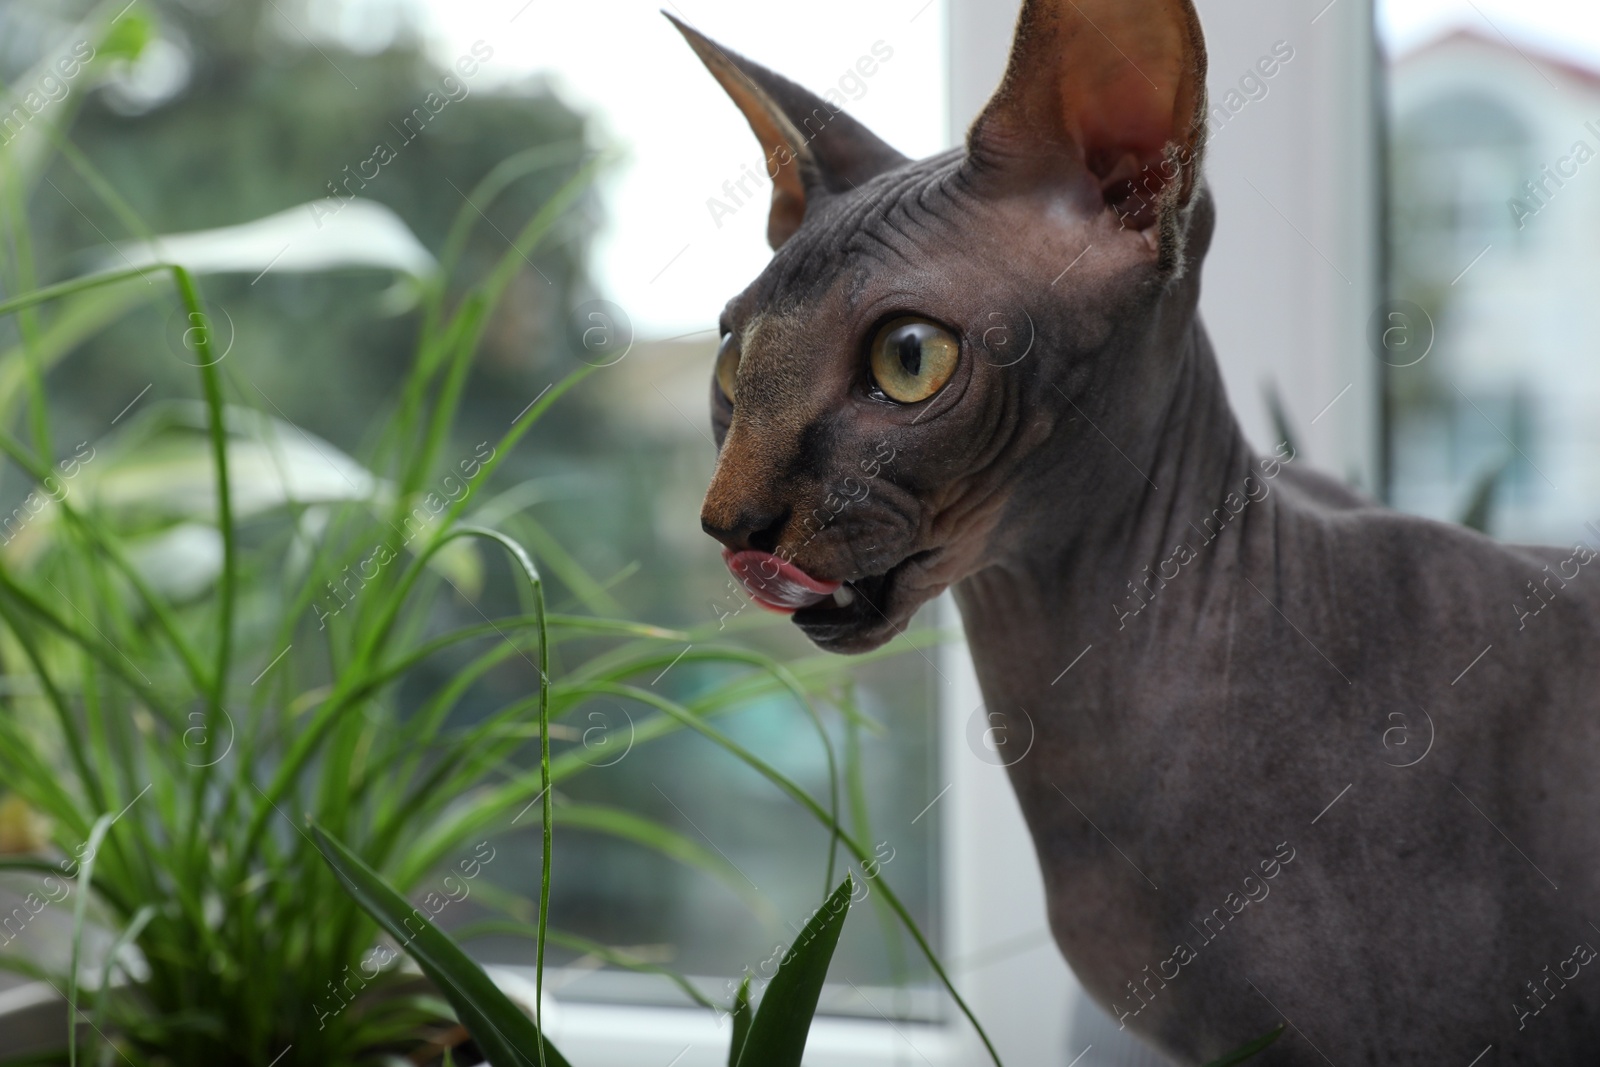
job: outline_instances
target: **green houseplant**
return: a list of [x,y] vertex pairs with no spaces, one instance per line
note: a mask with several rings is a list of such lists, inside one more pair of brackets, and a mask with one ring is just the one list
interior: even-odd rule
[[[451,1023],[449,1005],[395,968],[371,969],[375,924],[338,886],[303,826],[311,815],[407,893],[473,876],[476,843],[536,808],[542,827],[541,883],[528,893],[538,956],[564,935],[546,928],[552,839],[563,822],[624,837],[725,877],[719,858],[666,826],[596,805],[556,804],[558,789],[590,768],[580,751],[553,752],[555,727],[597,698],[628,700],[652,712],[638,724],[637,744],[690,729],[746,762],[830,830],[829,881],[838,850],[863,865],[872,857],[837,820],[838,774],[820,801],[717,728],[714,721],[776,692],[815,721],[831,768],[835,758],[815,705],[838,679],[839,666],[819,659],[788,665],[717,639],[620,619],[546,612],[543,580],[529,553],[508,533],[473,520],[507,510],[484,487],[537,420],[597,370],[583,366],[532,401],[505,432],[460,458],[451,443],[466,381],[491,314],[530,255],[581,197],[601,163],[570,143],[540,146],[504,161],[469,191],[437,258],[400,255],[389,266],[418,304],[415,355],[399,383],[384,430],[360,462],[282,419],[238,366],[200,289],[199,271],[264,268],[216,233],[175,257],[62,132],[71,112],[63,108],[5,147],[0,217],[7,240],[0,316],[16,323],[19,342],[0,358],[0,449],[32,484],[0,553],[0,651],[10,683],[0,721],[0,774],[18,839],[0,870],[32,879],[0,964],[56,988],[70,1021],[42,1062],[329,1064],[364,1062],[413,1050]],[[111,433],[67,448],[56,442],[45,374],[82,339],[129,307],[174,306],[181,357],[194,368],[200,401],[148,404]],[[44,287],[35,282],[26,203],[47,162],[60,154],[130,239],[86,274]],[[557,171],[564,179],[485,275],[455,293],[447,285],[482,206],[530,175]],[[442,628],[433,609],[443,597],[464,599],[499,558],[523,596],[521,612]],[[475,680],[512,658],[533,666],[540,684],[480,721],[462,725],[451,713]],[[119,4],[106,6],[84,29],[103,58],[136,51],[150,29]],[[723,668],[717,685],[681,700],[640,684],[682,659]],[[396,694],[417,669],[452,654],[460,664],[409,713]],[[70,936],[59,946],[44,931],[63,917]],[[878,894],[909,924],[909,914],[881,881]],[[570,574],[573,563],[546,544],[543,553]]]
[[[448,998],[491,1067],[571,1067],[568,1061],[543,1037],[538,1026],[492,984],[467,954],[347,848],[314,827],[318,848],[353,898],[413,957]],[[798,931],[755,1010],[751,1006],[749,977],[739,987],[732,1010],[728,1067],[799,1067],[826,974],[852,902],[852,881],[848,874]],[[1205,1067],[1236,1067],[1267,1049],[1284,1033],[1282,1026],[1209,1063]]]

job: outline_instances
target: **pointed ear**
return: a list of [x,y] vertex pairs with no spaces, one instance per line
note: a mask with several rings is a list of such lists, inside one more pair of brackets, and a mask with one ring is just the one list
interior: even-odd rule
[[1087,179],[1130,228],[1145,230],[1189,205],[1198,187],[1200,157],[1204,146],[1206,53],[1199,20],[1191,0],[1025,0],[1003,83],[970,131],[967,150],[977,168],[1031,181]]
[[769,244],[776,250],[800,227],[809,205],[834,193],[841,192],[905,163],[907,159],[838,108],[800,86],[720,46],[664,11],[746,118],[760,142],[774,186],[768,229]]

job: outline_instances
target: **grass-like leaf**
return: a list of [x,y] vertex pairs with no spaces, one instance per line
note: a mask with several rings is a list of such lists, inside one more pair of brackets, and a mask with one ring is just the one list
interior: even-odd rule
[[750,978],[747,974],[737,989],[731,1015],[732,1035],[728,1063],[730,1067],[738,1067],[739,1059],[749,1032],[751,1019],[753,1013],[750,1000]]
[[1215,1060],[1209,1062],[1205,1067],[1232,1067],[1253,1058],[1277,1041],[1285,1029],[1285,1024],[1281,1024],[1266,1034]]
[[1487,534],[1494,515],[1494,505],[1497,494],[1511,465],[1511,457],[1507,457],[1484,469],[1475,482],[1473,490],[1459,520],[1460,525]]
[[107,812],[96,820],[86,844],[86,853],[77,874],[79,892],[74,906],[68,993],[68,1046],[69,1064],[75,1067],[78,1061],[77,1038],[77,1025],[80,963],[87,905],[96,858],[106,836],[117,817]]
[[535,1024],[496,987],[479,965],[351,851],[316,826],[310,829],[319,851],[353,899],[397,941],[442,992],[493,1067],[526,1067],[541,1062],[548,1067],[571,1067],[566,1060],[541,1036]]
[[[784,956],[739,1047],[738,1067],[799,1067],[825,977],[850,907],[854,881],[849,874],[805,925],[790,950]],[[740,1037],[735,1027],[735,1042]]]
[[[485,326],[537,243],[549,239],[603,164],[575,142],[536,147],[505,162],[476,186],[423,289],[423,318],[395,412],[373,447],[338,467],[334,493],[301,492],[296,455],[303,441],[327,467],[327,450],[254,410],[264,394],[220,357],[194,273],[166,262],[37,285],[25,191],[55,151],[111,217],[107,242],[150,241],[153,231],[65,135],[70,101],[28,127],[32,143],[0,146],[9,168],[0,178],[0,319],[14,319],[17,338],[0,349],[0,454],[36,485],[37,518],[0,556],[0,656],[11,680],[0,726],[0,783],[49,823],[53,849],[81,856],[75,930],[121,930],[96,984],[38,960],[0,958],[0,967],[56,982],[86,1026],[54,1061],[208,1064],[250,1049],[287,1067],[378,1062],[451,1014],[445,1001],[355,976],[375,933],[372,905],[399,906],[404,939],[488,1050],[497,1038],[486,1004],[504,999],[464,960],[442,933],[410,934],[405,898],[469,844],[503,832],[515,814],[542,800],[538,907],[520,912],[542,958],[547,940],[671,979],[709,1008],[690,983],[637,957],[547,931],[554,786],[590,770],[591,753],[570,750],[551,760],[552,725],[602,694],[648,709],[628,738],[634,746],[690,729],[756,769],[820,823],[859,863],[867,854],[839,823],[839,780],[814,702],[864,662],[817,656],[786,664],[723,643],[754,626],[753,616],[684,633],[615,618],[544,616],[544,582],[514,533],[529,541],[564,595],[610,614],[612,585],[585,574],[525,511],[527,492],[478,504],[496,467],[541,416],[596,368],[575,371],[526,407],[449,507],[417,524],[419,501],[438,478]],[[52,441],[45,375],[83,341],[136,307],[174,299],[197,363],[200,404],[151,405],[117,430],[67,459]],[[777,698],[809,717],[830,764],[826,796],[814,797],[707,725]],[[450,553],[499,546],[523,578],[521,614],[439,631]],[[452,273],[485,206],[519,177],[556,167],[562,188],[520,229],[487,278],[461,291]],[[565,826],[608,833],[668,853],[714,876],[728,872],[685,839],[636,815],[579,806],[563,812]],[[179,528],[203,535],[218,557],[196,592],[180,592],[140,567],[141,551]],[[539,689],[480,719],[458,714],[488,670],[518,657],[538,670]],[[103,0],[83,33],[107,60],[139,46],[124,0]],[[172,430],[182,431],[196,509],[173,513],[171,480],[144,477]],[[507,1017],[496,1064],[566,1063],[540,1040],[537,1008],[532,1025]],[[676,702],[638,685],[674,662],[700,665],[710,686]],[[950,984],[906,910],[880,879],[878,895]],[[60,869],[41,857],[0,858],[0,867],[46,877]],[[351,843],[369,863],[330,874],[336,838]],[[409,715],[399,689],[448,671]],[[319,844],[298,831],[309,812],[330,837]],[[929,635],[900,640],[877,655],[901,654]],[[549,649],[565,643],[572,651],[553,673]],[[119,959],[142,961],[112,983]],[[749,1033],[748,995],[735,1032]]]

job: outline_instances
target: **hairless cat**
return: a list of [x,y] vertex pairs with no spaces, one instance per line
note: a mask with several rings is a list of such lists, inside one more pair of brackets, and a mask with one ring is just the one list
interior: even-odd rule
[[701,520],[755,600],[784,613],[819,647],[847,654],[879,647],[941,590],[954,590],[989,714],[1031,723],[1034,748],[1008,769],[1044,872],[1053,938],[1090,995],[1177,1063],[1200,1063],[1290,1020],[1262,1064],[1558,1065],[1600,1061],[1600,654],[1600,569],[1593,550],[1518,547],[1382,508],[1300,464],[1286,446],[1258,456],[1241,436],[1196,306],[1215,210],[1200,174],[1206,115],[1204,38],[1190,0],[1027,0],[1003,82],[958,150],[909,161],[832,104],[679,26],[757,133],[773,181],[770,266],[724,309],[711,399],[719,454]]

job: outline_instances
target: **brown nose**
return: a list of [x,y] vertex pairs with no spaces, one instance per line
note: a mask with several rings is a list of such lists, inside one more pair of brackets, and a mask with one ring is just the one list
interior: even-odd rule
[[776,549],[791,509],[773,504],[761,505],[746,505],[728,509],[716,507],[708,500],[702,511],[701,522],[704,531],[735,552],[749,550],[772,552]]

